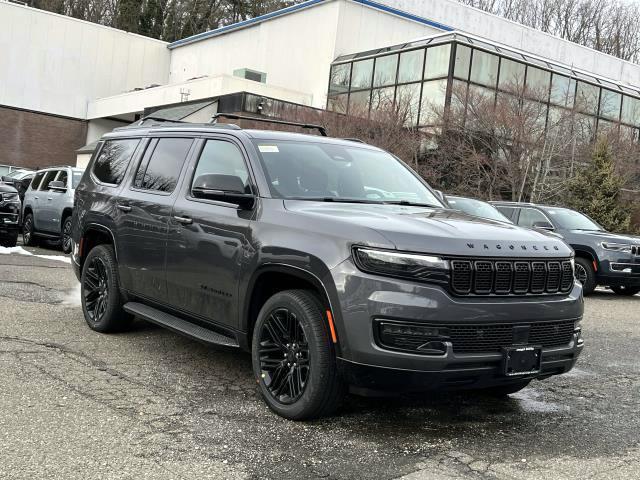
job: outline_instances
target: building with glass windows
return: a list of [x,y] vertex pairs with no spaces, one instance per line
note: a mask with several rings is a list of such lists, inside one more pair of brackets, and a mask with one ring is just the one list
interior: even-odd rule
[[[578,107],[585,136],[616,127],[637,139],[640,122],[637,111],[640,94],[640,66],[520,25],[450,0],[307,0],[274,12],[169,43],[0,0],[0,46],[4,54],[0,72],[0,165],[38,167],[75,162],[75,151],[116,127],[134,121],[148,112],[182,103],[206,102],[208,114],[229,103],[219,99],[230,98],[253,99],[243,104],[244,112],[264,116],[285,116],[298,106],[369,115],[387,103],[407,103],[409,124],[428,128],[436,123],[435,112],[452,104],[459,89],[497,99],[511,81],[521,82],[525,93],[534,89],[547,93],[534,99],[546,108],[545,123],[565,110]],[[288,108],[262,108],[282,104]]]
[[524,97],[543,105],[544,117],[550,124],[565,111],[575,111],[584,137],[620,128],[620,133],[638,140],[640,125],[640,87],[634,87],[512,48],[508,48],[469,34],[450,32],[387,47],[349,54],[336,58],[331,67],[327,105],[328,110],[357,115],[369,116],[384,103],[397,103],[405,99],[410,105],[409,123],[415,126],[428,127],[438,126],[438,112],[471,92],[488,99],[498,99],[499,95],[519,93]]

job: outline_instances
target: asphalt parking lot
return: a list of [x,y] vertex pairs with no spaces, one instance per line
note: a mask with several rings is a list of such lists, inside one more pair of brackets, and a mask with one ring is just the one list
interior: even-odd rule
[[[471,394],[434,396],[423,399],[377,399],[349,398],[338,416],[309,423],[292,423],[272,414],[258,396],[247,354],[210,348],[138,320],[129,333],[106,336],[87,329],[79,305],[79,288],[69,264],[60,259],[15,254],[0,254],[0,478],[119,479],[166,478],[380,479],[567,478],[640,478],[640,297],[620,298],[604,290],[587,299],[584,325],[586,348],[575,370],[567,375],[536,383],[508,399],[496,400]],[[61,255],[55,249],[28,249],[38,255]]]

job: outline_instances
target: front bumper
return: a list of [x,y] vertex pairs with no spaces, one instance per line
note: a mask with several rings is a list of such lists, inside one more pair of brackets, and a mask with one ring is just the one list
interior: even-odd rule
[[583,347],[575,333],[565,345],[543,348],[540,372],[526,377],[506,377],[503,373],[503,353],[494,351],[463,353],[455,352],[451,343],[446,343],[446,353],[433,355],[391,350],[381,347],[374,332],[374,322],[380,319],[402,321],[431,326],[446,325],[479,325],[512,324],[519,327],[541,322],[574,321],[582,317],[584,307],[581,287],[576,283],[569,295],[530,296],[526,297],[454,297],[438,286],[381,277],[362,273],[349,259],[332,270],[340,307],[340,319],[337,323],[340,350],[339,363],[348,382],[361,387],[376,389],[415,390],[442,388],[477,388],[508,383],[525,378],[539,378],[566,372],[573,367]]
[[19,229],[19,222],[20,202],[7,201],[9,202],[0,202],[0,235],[5,236],[17,236]]
[[597,273],[597,280],[598,284],[606,286],[622,286],[631,287],[640,286],[640,256],[607,251],[603,250],[600,254],[600,260]]

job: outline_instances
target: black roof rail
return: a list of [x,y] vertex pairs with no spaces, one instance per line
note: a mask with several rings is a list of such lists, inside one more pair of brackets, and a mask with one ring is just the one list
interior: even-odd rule
[[306,129],[314,129],[319,131],[322,136],[327,137],[327,132],[325,127],[320,125],[300,123],[296,122],[249,116],[226,113],[217,113],[212,116],[211,123],[216,125],[218,118],[225,118],[233,120],[245,120],[285,125],[294,126]]
[[138,126],[142,125],[144,121],[149,120],[164,122],[173,123],[189,123],[181,120],[175,120],[154,116],[152,114],[141,118],[141,119],[136,122]]

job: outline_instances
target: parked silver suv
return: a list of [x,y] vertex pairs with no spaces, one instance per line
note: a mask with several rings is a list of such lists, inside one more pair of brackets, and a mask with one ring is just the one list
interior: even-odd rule
[[34,246],[39,238],[59,240],[65,253],[69,253],[71,249],[71,218],[73,210],[74,192],[83,174],[83,169],[71,167],[54,167],[37,171],[24,197],[22,213],[23,239],[26,246]]

